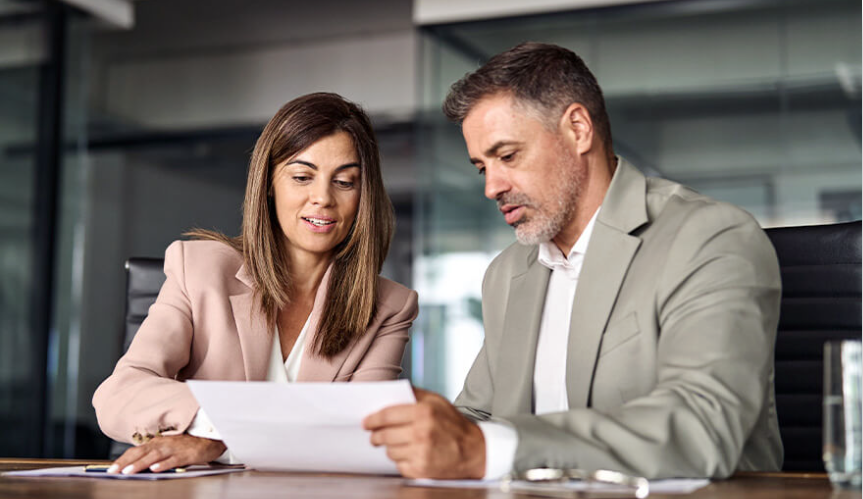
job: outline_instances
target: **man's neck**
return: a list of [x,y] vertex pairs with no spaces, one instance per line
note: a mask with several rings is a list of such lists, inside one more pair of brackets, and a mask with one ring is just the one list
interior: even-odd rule
[[603,158],[588,164],[588,172],[577,203],[574,215],[571,220],[552,240],[564,255],[569,255],[570,251],[584,231],[593,216],[602,204],[617,165],[611,165]]

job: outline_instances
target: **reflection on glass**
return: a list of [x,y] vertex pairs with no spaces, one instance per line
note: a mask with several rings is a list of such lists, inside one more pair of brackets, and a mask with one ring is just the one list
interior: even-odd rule
[[[454,396],[466,370],[463,357],[476,346],[472,334],[455,333],[452,324],[467,320],[471,300],[479,300],[478,290],[485,265],[477,259],[471,260],[470,279],[452,278],[446,268],[465,255],[484,254],[487,262],[514,239],[491,202],[483,198],[481,180],[469,164],[459,128],[445,122],[439,107],[450,84],[492,55],[527,40],[557,43],[580,53],[603,87],[612,124],[615,150],[649,175],[666,177],[748,210],[764,227],[825,223],[859,219],[861,210],[861,44],[861,2],[849,0],[790,0],[747,3],[704,0],[697,3],[663,2],[427,27],[423,34],[421,55],[423,112],[419,140],[420,160],[419,224],[423,232],[416,256],[416,288],[421,298],[447,292],[448,300],[435,300],[421,324],[421,340],[413,345],[425,364],[412,375],[417,383]],[[422,276],[447,276],[448,281]]]
[[40,397],[38,379],[45,374],[36,371],[35,358],[39,355],[35,333],[31,328],[33,197],[37,111],[40,66],[43,53],[33,42],[42,35],[42,24],[35,18],[21,23],[0,24],[0,36],[4,41],[0,46],[0,429],[0,455],[30,457],[42,452],[38,441],[42,431],[39,425]]

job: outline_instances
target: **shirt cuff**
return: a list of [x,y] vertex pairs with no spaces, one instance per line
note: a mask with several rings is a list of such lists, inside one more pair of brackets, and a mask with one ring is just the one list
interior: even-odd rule
[[193,436],[217,440],[222,440],[220,435],[203,409],[204,408],[199,408],[189,427],[187,428],[186,433]]
[[513,467],[515,453],[518,443],[518,434],[510,424],[499,422],[481,422],[477,423],[483,434],[485,441],[486,459],[485,480],[494,480],[499,479],[510,472]]
[[[202,408],[199,409],[190,425],[186,430],[186,434],[197,437],[206,438],[213,440],[223,440],[211,421]],[[229,449],[225,449],[224,453],[213,461],[223,464],[239,464],[231,453]]]

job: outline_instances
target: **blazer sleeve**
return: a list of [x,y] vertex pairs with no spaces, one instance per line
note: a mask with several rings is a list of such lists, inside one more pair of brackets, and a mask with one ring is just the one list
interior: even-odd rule
[[[453,403],[459,411],[474,422],[488,421],[491,417],[492,409],[492,401],[494,393],[494,385],[489,364],[488,351],[488,335],[486,334],[480,350],[466,377],[462,390]],[[483,296],[488,296],[487,292],[490,281],[494,281],[492,276],[495,272],[497,262],[493,262],[484,275],[482,289]],[[483,318],[489,317],[489,311],[485,310],[486,304],[484,299],[483,304]],[[488,328],[488,320],[485,324]]]
[[156,435],[182,434],[193,419],[198,409],[198,405],[186,384],[176,379],[177,373],[189,363],[193,332],[191,305],[185,284],[183,243],[177,240],[166,249],[164,269],[166,280],[127,351],[118,362],[113,372],[97,389],[92,399],[99,425],[104,433],[115,440],[140,444]]
[[409,337],[409,331],[412,323],[418,314],[418,296],[415,290],[408,290],[403,294],[404,302],[391,309],[384,309],[388,315],[383,321],[375,333],[375,337],[350,379],[352,381],[379,381],[396,379],[402,371],[401,364]]
[[539,415],[519,415],[504,418],[516,428],[519,440],[514,466],[518,470],[541,467],[612,469],[650,478],[669,477],[726,477],[734,472],[745,444],[764,407],[770,382],[781,287],[777,260],[772,245],[754,221],[746,215],[729,215],[729,210],[709,209],[690,219],[669,246],[669,257],[654,299],[660,333],[656,352],[644,353],[655,358],[657,382],[651,392],[604,414],[592,408],[580,408],[558,413]]

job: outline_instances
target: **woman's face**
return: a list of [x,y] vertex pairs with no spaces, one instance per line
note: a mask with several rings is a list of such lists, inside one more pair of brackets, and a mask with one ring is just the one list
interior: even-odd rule
[[351,137],[345,132],[337,132],[319,140],[293,157],[276,167],[273,180],[273,192],[278,220],[292,257],[304,258],[303,253],[307,256],[330,258],[333,250],[348,234],[357,214],[359,204],[361,175],[360,162]]

